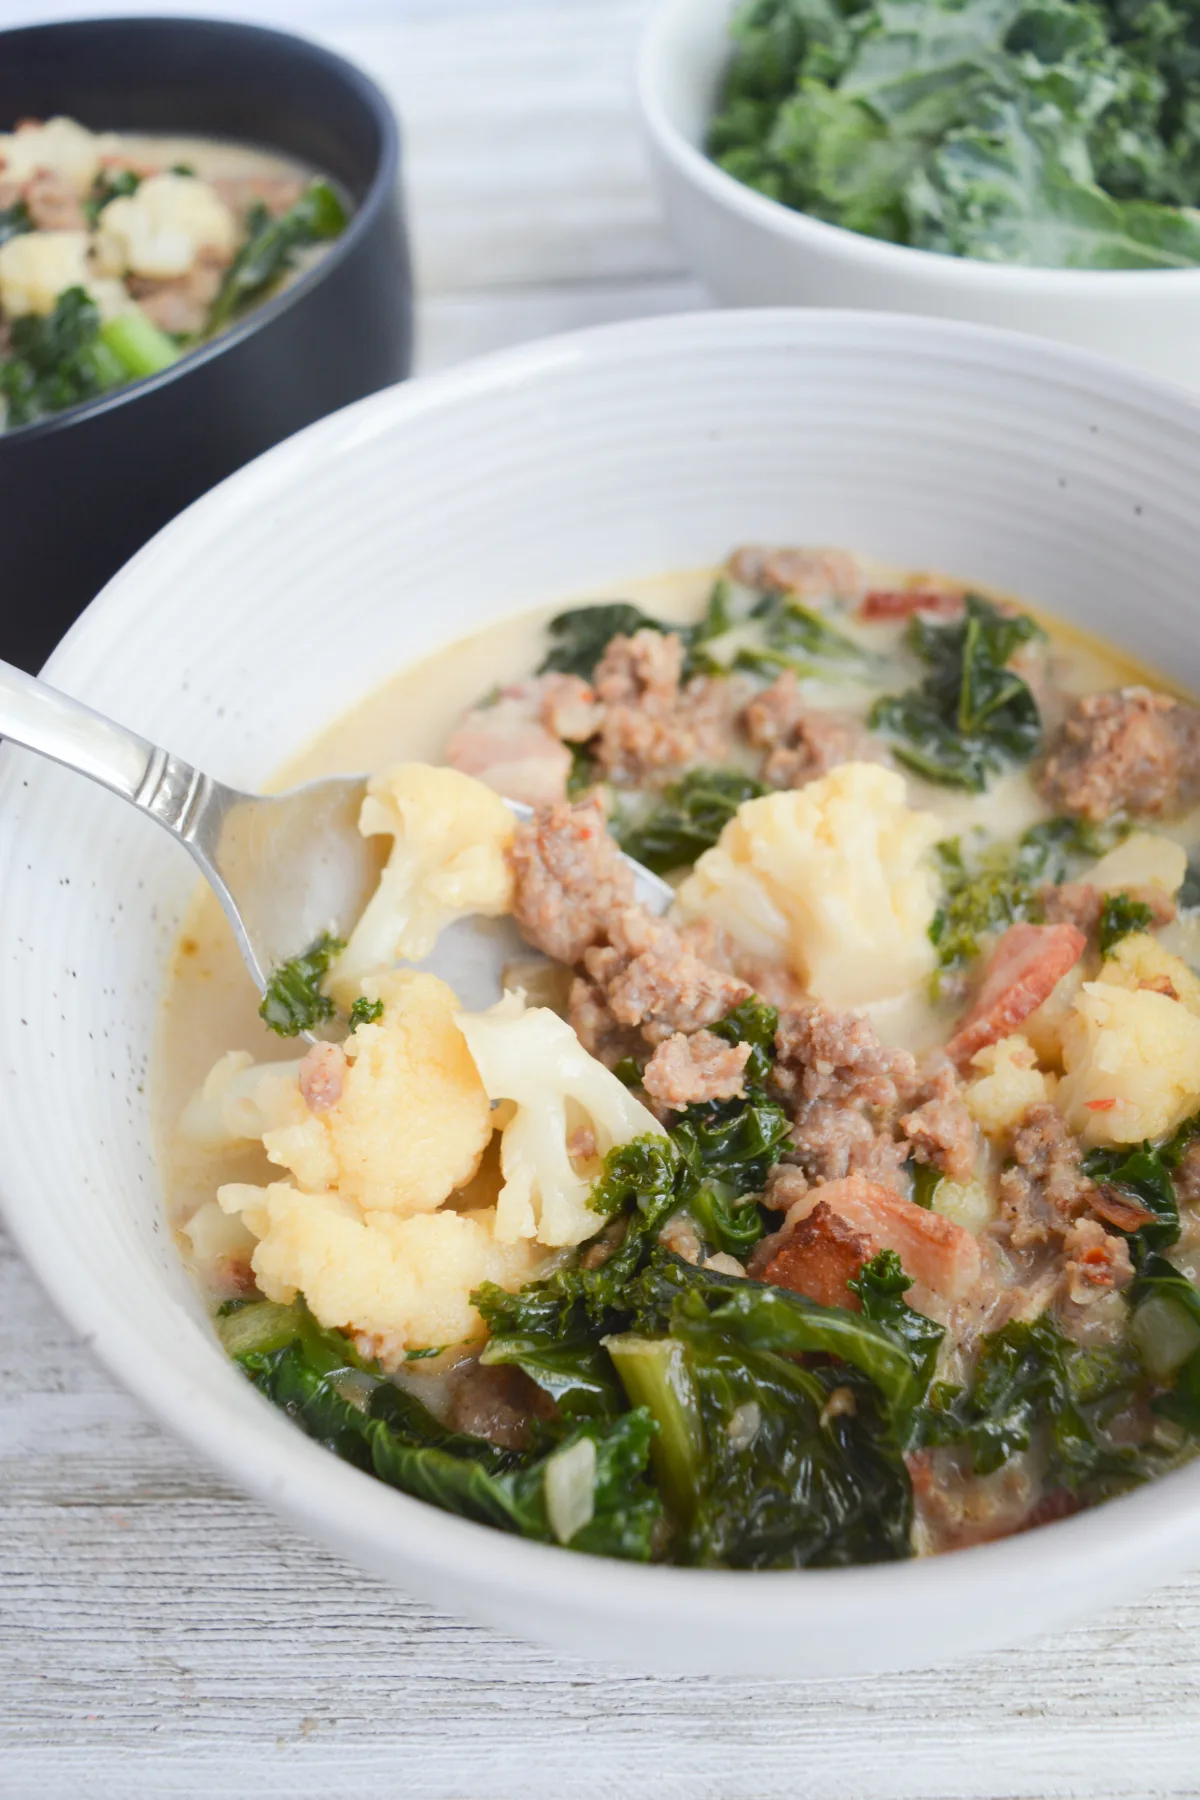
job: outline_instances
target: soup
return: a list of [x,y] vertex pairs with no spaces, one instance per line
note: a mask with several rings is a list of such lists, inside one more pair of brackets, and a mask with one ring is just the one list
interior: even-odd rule
[[[399,675],[321,737],[286,780],[355,767],[378,769],[360,824],[393,844],[379,893],[345,945],[326,939],[275,978],[261,1006],[212,896],[199,894],[184,926],[165,1006],[157,1102],[174,1224],[231,1356],[310,1433],[389,1483],[475,1520],[568,1548],[643,1560],[756,1569],[843,1565],[958,1549],[1064,1516],[1177,1466],[1200,1430],[1200,980],[1192,849],[1200,832],[1200,713],[1104,644],[942,577],[879,568],[841,551],[745,547],[720,569],[632,585],[622,598],[503,622]],[[513,916],[532,954],[513,959],[498,1005],[472,1013],[422,963],[452,919]],[[675,896],[665,917],[637,903],[622,851],[668,877]],[[279,1043],[342,1019],[346,1042]],[[535,809],[518,824],[498,793]]]
[[67,118],[24,122],[0,139],[0,422],[12,429],[170,367],[190,348],[219,334],[318,261],[348,222],[344,200],[319,173],[287,158],[246,145],[115,132],[95,134]]

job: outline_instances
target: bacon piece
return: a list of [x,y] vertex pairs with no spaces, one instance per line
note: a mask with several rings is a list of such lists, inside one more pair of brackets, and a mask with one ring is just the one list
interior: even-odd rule
[[467,712],[447,742],[445,756],[449,765],[486,783],[497,792],[537,807],[563,799],[572,761],[570,749],[542,721],[543,692],[540,684],[535,681],[505,688],[491,704],[480,705]]
[[961,592],[930,590],[876,590],[867,593],[858,614],[864,621],[887,621],[907,619],[917,613],[924,613],[942,617],[950,617],[962,612],[963,598]]
[[946,1047],[948,1055],[959,1065],[967,1063],[976,1052],[1015,1031],[1020,1024],[1047,999],[1060,979],[1078,962],[1087,947],[1087,937],[1074,925],[1066,922],[1040,926],[1022,922],[1009,927],[994,947],[975,1003]]
[[761,1279],[805,1296],[821,1304],[859,1310],[862,1302],[847,1286],[875,1252],[870,1238],[855,1230],[835,1208],[818,1198],[811,1212],[797,1224],[766,1265]]
[[890,1188],[855,1174],[812,1189],[789,1210],[784,1230],[788,1238],[819,1203],[834,1209],[851,1229],[869,1241],[872,1255],[883,1249],[896,1250],[910,1278],[950,1300],[962,1299],[975,1285],[980,1277],[980,1252],[975,1238],[960,1226],[932,1211],[923,1209]]
[[1135,1232],[1154,1219],[1153,1213],[1122,1196],[1107,1183],[1096,1187],[1088,1202],[1090,1211],[1099,1219],[1123,1232]]

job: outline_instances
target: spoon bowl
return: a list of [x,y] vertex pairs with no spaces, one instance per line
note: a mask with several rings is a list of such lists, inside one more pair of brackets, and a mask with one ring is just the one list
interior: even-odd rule
[[[19,669],[0,661],[0,734],[105,786],[156,821],[185,847],[217,896],[259,993],[264,993],[273,970],[307,950],[323,933],[347,940],[378,885],[387,850],[386,838],[362,835],[357,825],[369,778],[363,775],[330,777],[270,797],[237,791]],[[512,921],[466,918],[449,928],[421,967],[443,977],[469,1009],[480,1010],[501,996],[504,966],[529,952]],[[629,858],[638,900],[653,912],[664,913],[674,896],[668,884]],[[320,1028],[322,1039],[344,1038],[347,1021],[336,1015]],[[533,817],[532,807],[507,798],[505,803],[522,821]]]

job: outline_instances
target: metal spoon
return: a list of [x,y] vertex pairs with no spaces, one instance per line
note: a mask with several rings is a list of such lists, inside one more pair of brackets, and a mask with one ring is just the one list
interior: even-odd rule
[[[384,838],[363,838],[357,827],[367,776],[330,777],[275,796],[249,795],[220,783],[184,761],[26,673],[0,661],[0,736],[91,778],[154,819],[186,848],[219,900],[256,986],[263,993],[273,968],[308,948],[324,931],[347,939],[374,891],[391,844]],[[465,919],[445,930],[433,955],[420,966],[444,976],[469,1010],[488,1005],[499,996],[504,965],[531,952],[509,920]],[[669,885],[633,861],[638,901],[659,914],[674,898]],[[530,806],[506,800],[519,819],[532,817]]]

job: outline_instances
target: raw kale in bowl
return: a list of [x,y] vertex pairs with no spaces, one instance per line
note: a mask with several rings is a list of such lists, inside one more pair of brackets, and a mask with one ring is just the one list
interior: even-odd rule
[[1081,269],[1172,269],[1200,265],[1200,14],[1171,0],[763,0],[749,0],[733,21],[734,51],[708,141],[709,154],[732,176],[785,205],[846,228],[890,242],[984,261]]

